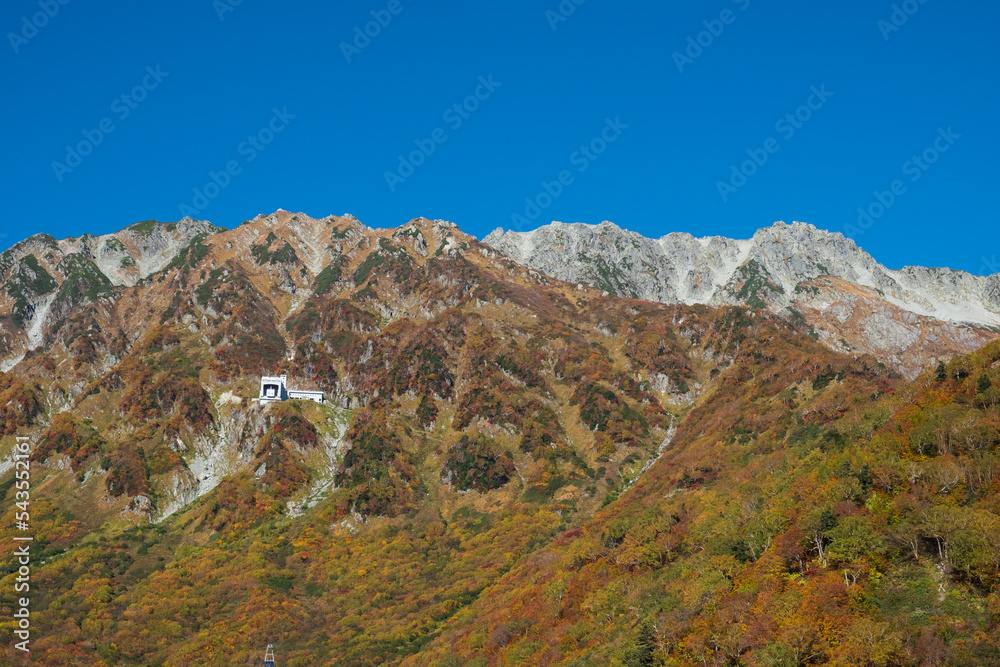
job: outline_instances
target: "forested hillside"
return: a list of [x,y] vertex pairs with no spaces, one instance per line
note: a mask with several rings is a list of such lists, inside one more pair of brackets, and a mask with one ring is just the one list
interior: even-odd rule
[[[674,444],[637,484],[617,501],[517,565],[482,599],[458,613],[433,647],[442,664],[465,664],[458,656],[476,657],[472,664],[543,664],[712,665],[1000,665],[999,599],[994,591],[1000,575],[1000,509],[997,504],[1000,384],[1000,346],[992,344],[980,352],[944,365],[912,384],[899,385],[856,365],[818,369],[809,356],[782,346],[780,359],[760,350],[742,356],[685,418]],[[405,664],[434,664],[426,654]]]
[[[7,663],[20,664],[12,646],[14,473],[8,457],[16,435],[31,437],[33,663],[47,665],[252,665],[272,642],[282,665],[809,665],[1000,665],[995,584],[1000,573],[1000,510],[995,501],[1000,463],[1000,345],[995,343],[907,382],[877,360],[832,352],[796,320],[742,307],[672,306],[609,296],[526,269],[447,223],[417,220],[397,229],[371,230],[350,217],[317,220],[280,211],[225,232],[192,223],[168,262],[146,259],[141,238],[161,256],[177,232],[153,224],[133,230],[122,252],[149,272],[112,274],[76,241],[30,240],[0,255],[4,361],[0,390],[2,620],[0,628]],[[260,376],[287,371],[292,386],[326,391],[331,403],[254,403]],[[89,246],[118,248],[103,236]]]

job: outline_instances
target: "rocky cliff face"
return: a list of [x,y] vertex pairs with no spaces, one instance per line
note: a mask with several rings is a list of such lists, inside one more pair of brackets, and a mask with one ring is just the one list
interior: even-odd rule
[[519,262],[564,280],[591,285],[613,294],[673,304],[745,305],[805,320],[822,340],[842,351],[872,353],[912,377],[925,366],[958,353],[968,352],[997,337],[1000,325],[1000,275],[983,277],[948,269],[906,267],[898,271],[887,269],[842,234],[825,232],[805,223],[778,223],[758,231],[750,240],[735,240],[719,237],[697,238],[685,233],[671,233],[659,239],[649,239],[606,222],[596,225],[554,223],[530,232],[493,231],[483,242]]
[[78,305],[90,303],[120,287],[130,287],[151,274],[164,269],[177,254],[194,240],[222,231],[211,223],[186,218],[176,223],[141,222],[111,234],[94,236],[89,234],[57,240],[46,234],[37,234],[0,253],[0,318],[7,319],[0,340],[0,369],[8,371],[26,352],[42,345],[46,326],[62,319]]

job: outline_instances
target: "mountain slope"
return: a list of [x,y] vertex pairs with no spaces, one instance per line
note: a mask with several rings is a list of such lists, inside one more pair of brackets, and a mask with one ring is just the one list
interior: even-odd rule
[[9,369],[20,355],[42,344],[44,327],[60,319],[80,304],[93,301],[102,295],[113,293],[118,287],[135,285],[141,279],[164,268],[180,250],[199,237],[203,237],[221,230],[210,223],[187,218],[175,223],[140,222],[112,234],[56,240],[47,234],[38,234],[22,241],[0,254],[0,279],[4,288],[0,293],[0,320],[3,324],[3,335],[0,341],[0,368]]
[[643,478],[619,500],[517,565],[469,607],[455,615],[440,638],[404,664],[826,665],[1000,665],[997,583],[1000,559],[1000,516],[996,500],[1000,425],[1000,344],[994,343],[901,387],[882,384],[885,394],[856,370],[815,373],[792,346],[780,346],[783,371],[773,374],[774,359],[745,353],[685,418],[672,445]]
[[[39,272],[45,257],[19,255],[22,270],[4,275],[39,292],[76,295],[30,322],[39,345],[11,352],[0,378],[0,587],[11,591],[16,579],[14,436],[32,441],[31,490],[33,665],[253,665],[268,642],[287,665],[473,664],[921,664],[988,664],[998,645],[994,616],[999,542],[991,541],[996,492],[998,354],[995,345],[910,384],[874,358],[841,354],[815,341],[804,323],[743,307],[668,305],[610,296],[527,269],[445,222],[417,219],[397,229],[369,229],[351,216],[319,218],[279,211],[226,231],[194,236],[157,270],[129,284],[105,284],[93,270]],[[255,402],[260,375],[287,371],[293,387],[324,389],[333,404]],[[6,663],[19,664],[10,621],[0,620]],[[0,616],[12,620],[10,600],[2,598]],[[13,300],[0,306],[0,317],[12,318]]]
[[897,271],[887,269],[841,234],[824,232],[804,223],[778,224],[759,230],[751,240],[735,240],[717,237],[697,239],[687,233],[671,233],[659,239],[648,239],[607,222],[596,225],[554,223],[530,232],[494,231],[483,241],[517,261],[564,280],[592,285],[613,294],[668,303],[746,305],[805,319],[829,346],[846,352],[871,353],[892,364],[912,379],[923,368],[956,354],[969,352],[997,337],[1000,324],[1000,274],[986,278],[959,271],[910,267]]
[[[160,269],[125,286],[102,281],[90,262],[86,281],[55,270],[37,292],[76,290],[79,297],[31,318],[38,346],[7,358],[9,371],[0,376],[2,453],[10,455],[14,435],[29,435],[34,443],[37,545],[54,556],[39,567],[37,662],[80,664],[155,663],[184,656],[228,656],[233,641],[248,658],[260,636],[209,632],[210,625],[250,617],[277,642],[292,628],[300,634],[299,655],[329,657],[334,651],[378,664],[412,652],[430,637],[444,613],[467,604],[517,556],[546,541],[563,522],[594,509],[649,459],[668,435],[670,404],[688,401],[699,380],[686,358],[687,342],[656,321],[648,333],[613,336],[604,320],[576,321],[599,295],[548,279],[500,256],[448,223],[418,220],[395,230],[371,230],[351,217],[314,219],[280,211],[209,236],[196,235]],[[287,371],[295,386],[326,390],[334,405],[253,403],[259,375]],[[381,580],[354,580],[360,550],[390,568],[372,535],[411,534],[415,543],[392,558],[399,587],[387,593]],[[197,579],[195,599],[182,592],[188,572],[209,572],[214,575]],[[4,493],[13,497],[10,461],[2,467]],[[267,605],[269,595],[280,595],[292,615]],[[332,637],[320,629],[355,615]],[[24,251],[15,262],[44,265],[34,253]],[[185,610],[209,600],[212,610],[193,616]],[[418,563],[441,558],[439,577]],[[330,588],[332,571],[352,581]],[[341,553],[328,549],[356,541],[358,546]],[[303,614],[324,620],[303,624]]]

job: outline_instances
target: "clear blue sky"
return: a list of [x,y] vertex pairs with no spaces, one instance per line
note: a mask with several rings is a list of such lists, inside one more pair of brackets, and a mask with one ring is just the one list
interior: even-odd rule
[[[1000,253],[997,211],[999,5],[985,0],[908,0],[912,15],[894,31],[892,1],[793,2],[721,0],[700,3],[586,0],[557,22],[560,0],[497,2],[350,0],[337,1],[177,0],[172,2],[7,0],[0,9],[3,135],[1,248],[43,230],[57,237],[108,232],[142,219],[178,220],[183,206],[226,228],[278,207],[319,216],[351,212],[370,226],[396,226],[416,216],[448,219],[480,237],[519,214],[533,227],[552,220],[596,223],[607,219],[651,237],[674,231],[744,237],[780,218],[842,231],[896,181],[900,196],[856,238],[860,245],[891,267],[918,264],[994,272]],[[750,155],[768,160],[734,192],[719,186]],[[527,203],[563,172],[566,184],[547,208],[526,212]],[[114,130],[78,162],[65,149],[95,137],[103,122]],[[418,149],[417,140],[435,148],[411,174],[397,159]],[[235,174],[203,201],[194,196],[230,163]],[[388,24],[344,54],[374,13]],[[614,139],[594,160],[577,151],[603,134]],[[679,67],[675,55],[700,35],[705,48]],[[797,127],[776,122],[795,111],[810,118]],[[905,164],[928,149],[935,164]],[[478,91],[483,100],[469,100],[463,117],[453,110]],[[813,86],[833,93],[826,101],[810,96]]]

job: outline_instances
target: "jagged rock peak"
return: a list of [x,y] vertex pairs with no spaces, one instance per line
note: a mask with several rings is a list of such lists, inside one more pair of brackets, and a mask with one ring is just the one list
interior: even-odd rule
[[[996,336],[1000,321],[999,278],[978,276],[962,271],[913,267],[890,271],[848,237],[801,222],[778,222],[758,230],[750,239],[733,239],[717,236],[697,238],[686,232],[671,232],[657,239],[647,238],[606,221],[597,225],[554,223],[526,232],[495,230],[483,242],[523,264],[566,281],[589,284],[613,294],[673,304],[745,305],[801,316],[836,348],[880,354],[882,344],[889,339],[900,359],[908,359],[905,371],[912,376],[921,364],[960,340],[959,353]],[[846,330],[854,312],[865,313],[852,330]],[[919,355],[911,346],[926,339],[931,341]],[[977,332],[969,338],[964,327],[972,327]],[[868,304],[860,309],[859,299]]]

